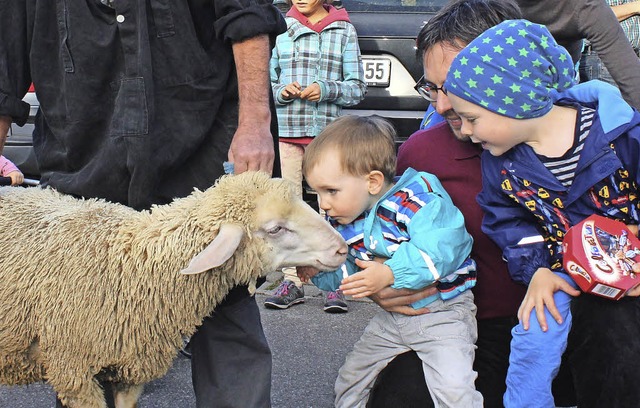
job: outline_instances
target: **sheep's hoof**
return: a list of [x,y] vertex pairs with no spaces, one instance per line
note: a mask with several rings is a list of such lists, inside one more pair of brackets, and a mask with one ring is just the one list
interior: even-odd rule
[[188,358],[191,358],[190,337],[183,334],[182,339],[182,346],[180,350],[179,350],[181,354]]

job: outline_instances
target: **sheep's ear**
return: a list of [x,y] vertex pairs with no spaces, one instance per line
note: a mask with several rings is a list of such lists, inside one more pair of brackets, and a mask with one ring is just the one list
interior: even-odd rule
[[242,227],[230,224],[224,224],[221,227],[215,239],[201,252],[192,259],[187,267],[179,272],[183,274],[196,274],[201,273],[213,268],[221,265],[231,257],[239,245],[244,235],[244,231]]

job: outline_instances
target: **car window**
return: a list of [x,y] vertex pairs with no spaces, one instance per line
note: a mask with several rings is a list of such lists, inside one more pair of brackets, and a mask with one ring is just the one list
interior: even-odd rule
[[436,12],[444,6],[449,0],[438,0],[434,1],[422,0],[369,0],[365,1],[351,0],[346,0],[338,1],[334,0],[333,5],[345,7],[348,11],[383,12]]

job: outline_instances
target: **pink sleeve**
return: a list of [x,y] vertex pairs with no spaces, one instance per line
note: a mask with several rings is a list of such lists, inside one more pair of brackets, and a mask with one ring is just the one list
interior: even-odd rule
[[19,171],[19,170],[15,165],[15,164],[3,156],[0,156],[0,176],[5,177],[10,173],[14,171]]

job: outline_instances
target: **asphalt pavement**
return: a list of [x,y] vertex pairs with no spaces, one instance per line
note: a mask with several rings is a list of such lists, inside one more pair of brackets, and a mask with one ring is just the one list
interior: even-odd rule
[[[268,281],[259,288],[256,297],[261,310],[263,324],[273,355],[272,408],[329,408],[333,406],[333,383],[345,356],[359,337],[370,318],[377,312],[377,306],[369,301],[348,301],[350,312],[342,314],[329,314],[322,311],[323,301],[322,293],[312,286],[305,285],[305,302],[284,310],[272,310],[264,308],[263,303],[266,295],[271,294],[282,275],[275,273],[268,276]],[[146,385],[145,390],[139,402],[139,408],[191,408],[195,406],[192,388],[189,359],[179,354],[167,375]],[[33,384],[26,386],[0,386],[0,408],[53,408],[55,404],[53,391],[47,384]]]

